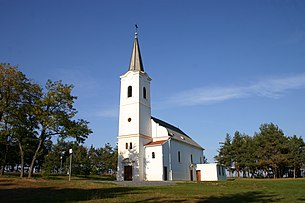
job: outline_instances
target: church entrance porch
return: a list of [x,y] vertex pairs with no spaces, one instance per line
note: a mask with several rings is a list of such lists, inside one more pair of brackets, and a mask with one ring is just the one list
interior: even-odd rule
[[132,181],[132,166],[124,166],[124,181]]

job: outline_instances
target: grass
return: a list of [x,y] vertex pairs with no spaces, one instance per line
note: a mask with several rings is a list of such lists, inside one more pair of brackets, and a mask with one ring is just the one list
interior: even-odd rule
[[0,177],[0,202],[96,202],[305,202],[305,179],[289,179],[267,180],[237,179],[233,181],[207,182],[196,183],[194,182],[179,182],[175,185],[170,186],[148,187],[126,187],[118,186],[110,182],[101,182],[96,180],[84,178],[74,178],[69,182],[66,177],[56,177],[56,179],[45,179],[41,178],[31,179],[21,179],[14,177]]

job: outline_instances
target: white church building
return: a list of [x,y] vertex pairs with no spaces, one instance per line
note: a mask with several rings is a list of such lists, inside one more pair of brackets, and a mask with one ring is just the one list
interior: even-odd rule
[[176,127],[151,115],[151,106],[150,85],[151,79],[144,69],[141,56],[137,33],[136,31],[135,35],[131,58],[129,68],[127,72],[121,76],[120,102],[119,119],[118,146],[118,162],[117,181],[155,181],[178,180],[201,180],[203,176],[202,168],[203,168],[204,157],[203,152],[204,148],[197,143],[192,138]]

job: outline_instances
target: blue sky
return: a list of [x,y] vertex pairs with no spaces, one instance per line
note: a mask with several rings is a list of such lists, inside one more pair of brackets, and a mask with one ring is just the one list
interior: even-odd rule
[[74,94],[78,96],[76,106],[79,112],[78,117],[88,120],[94,133],[86,141],[87,146],[101,147],[108,142],[113,145],[117,142],[120,76],[128,70],[135,29],[134,24],[139,24],[139,41],[145,70],[153,80],[151,84],[152,94],[152,115],[177,126],[204,147],[208,161],[213,161],[219,147],[219,142],[224,140],[226,133],[233,135],[236,130],[251,135],[259,131],[260,124],[273,122],[279,126],[287,136],[295,135],[305,137],[305,1],[287,0],[205,1],[163,1],[159,0],[151,1],[118,1],[36,0],[0,0],[0,62],[19,66],[20,70],[40,84],[44,84],[47,79],[58,80],[75,85]]

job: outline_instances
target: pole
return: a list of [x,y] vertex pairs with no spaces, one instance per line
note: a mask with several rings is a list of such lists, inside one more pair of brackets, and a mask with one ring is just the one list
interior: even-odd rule
[[69,150],[70,156],[70,162],[69,175],[69,181],[71,181],[72,165],[72,149]]
[[62,174],[62,158],[64,157],[60,156],[61,161],[60,172],[61,176]]

